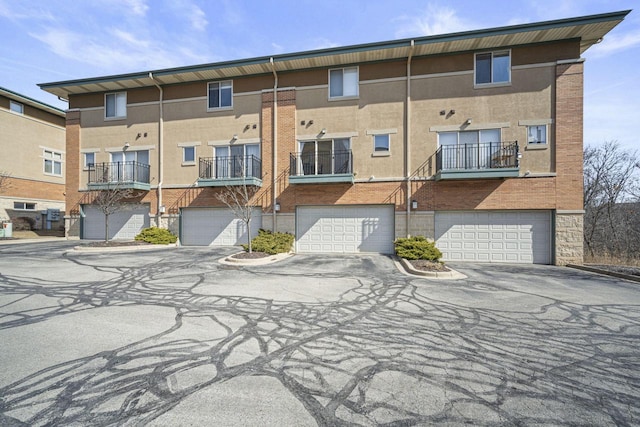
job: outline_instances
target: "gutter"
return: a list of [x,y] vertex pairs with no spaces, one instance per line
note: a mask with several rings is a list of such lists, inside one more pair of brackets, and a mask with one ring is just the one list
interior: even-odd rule
[[405,142],[405,157],[406,191],[406,233],[407,237],[410,237],[411,196],[411,181],[410,144],[411,140],[410,136],[411,124],[411,111],[410,107],[411,103],[411,64],[415,43],[413,39],[411,41],[407,58],[407,67],[406,106],[405,117],[406,115]]
[[159,173],[158,171],[159,180],[157,188],[157,195],[156,226],[160,227],[160,220],[164,210],[162,193],[163,177],[163,160],[164,156],[163,149],[163,131],[164,127],[163,112],[163,89],[154,78],[151,71],[148,76],[159,91],[159,124],[158,151],[159,151],[158,158],[159,163],[158,166]]
[[277,121],[278,117],[277,110],[277,104],[278,76],[276,72],[275,64],[272,56],[270,62],[274,78],[273,111],[273,123],[272,130],[273,134],[272,139],[272,219],[273,233],[277,232],[276,196],[277,190],[276,186],[277,182],[277,134],[278,130]]

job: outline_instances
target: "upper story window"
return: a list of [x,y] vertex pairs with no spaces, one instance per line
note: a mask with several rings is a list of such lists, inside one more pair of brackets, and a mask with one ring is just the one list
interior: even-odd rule
[[196,149],[195,146],[184,146],[183,148],[182,146],[183,156],[183,161],[182,159],[183,164],[194,164],[196,155],[195,154]]
[[133,151],[129,150],[122,152],[115,152],[111,153],[111,161],[123,163],[124,162],[135,162],[146,165],[149,165],[149,150],[143,150]]
[[24,108],[23,104],[17,102],[11,101],[10,102],[10,111],[20,114],[24,114]]
[[13,202],[14,210],[36,210],[36,203],[22,202]]
[[126,118],[126,107],[127,101],[126,96],[126,92],[121,92],[117,93],[110,93],[105,95],[105,118]]
[[62,176],[62,153],[54,151],[48,150],[44,150],[43,154],[44,160],[44,173],[49,175]]
[[261,178],[260,144],[235,144],[227,146],[217,146],[214,151],[215,159],[215,178],[250,177]]
[[357,67],[348,67],[350,68],[333,69],[329,71],[329,98],[356,97],[358,96],[358,88],[359,80]]
[[232,104],[233,90],[232,81],[213,82],[208,84],[208,110],[223,108],[231,108]]
[[385,153],[389,153],[390,149],[390,134],[378,134],[374,136],[374,152],[381,154]]
[[95,153],[91,152],[86,152],[88,153],[83,153],[84,160],[83,161],[83,167],[85,170],[91,168],[95,163]]
[[511,78],[510,51],[497,51],[495,52],[479,53],[475,55],[475,84],[479,85],[505,83],[509,83]]
[[536,125],[532,126],[527,126],[527,136],[528,144],[543,144],[543,145],[547,143],[547,125]]

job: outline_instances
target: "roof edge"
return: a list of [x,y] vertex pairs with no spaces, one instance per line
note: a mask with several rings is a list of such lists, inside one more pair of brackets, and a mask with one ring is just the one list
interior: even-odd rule
[[64,118],[66,114],[64,110],[43,102],[19,93],[6,88],[0,86],[0,95],[4,95],[12,99],[25,103],[34,107],[42,109],[57,115]]

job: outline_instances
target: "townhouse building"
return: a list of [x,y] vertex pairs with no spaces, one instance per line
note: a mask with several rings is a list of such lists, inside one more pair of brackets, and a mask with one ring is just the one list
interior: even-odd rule
[[0,221],[12,222],[15,229],[59,229],[64,226],[65,192],[65,116],[64,111],[6,88],[0,87],[0,165],[0,171],[2,182],[0,186]]
[[[66,228],[68,236],[102,238],[102,216],[92,203],[96,193],[115,185],[136,190],[135,204],[115,215],[112,238],[131,238],[142,226],[159,225],[177,232],[183,245],[237,245],[261,228],[294,233],[296,252],[393,252],[394,238],[420,234],[435,239],[446,260],[557,264],[582,261],[583,53],[624,19],[626,11],[544,22],[128,74],[41,84],[42,89],[69,100],[66,122]],[[255,212],[252,230],[246,230],[216,195],[241,184],[258,190],[252,200]]]

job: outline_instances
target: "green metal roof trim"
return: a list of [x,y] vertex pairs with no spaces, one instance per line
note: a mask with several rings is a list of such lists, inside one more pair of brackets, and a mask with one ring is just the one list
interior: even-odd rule
[[[516,34],[538,31],[542,31],[610,22],[615,26],[629,14],[631,10],[556,20],[453,33],[355,45],[267,56],[205,64],[99,77],[39,84],[40,88],[56,95],[61,96],[76,93],[88,93],[92,91],[81,87],[87,85],[98,85],[106,83],[129,82],[144,79],[149,79],[149,73],[158,78],[170,76],[174,77],[183,74],[257,66],[270,67],[271,61],[275,64],[277,71],[286,71],[277,67],[278,63],[284,65],[288,62],[316,58],[328,58],[340,55],[347,55],[403,48],[409,49],[412,42],[418,46]],[[141,87],[139,81],[130,88]],[[237,76],[257,74],[253,72],[246,74],[237,74]],[[121,84],[121,90],[128,87]],[[265,68],[262,72],[271,72]],[[299,69],[312,67],[295,67]],[[389,57],[393,59],[398,57]]]
[[16,92],[6,88],[0,86],[0,94],[19,102],[25,103],[34,107],[48,111],[65,118],[65,111],[53,106]]

